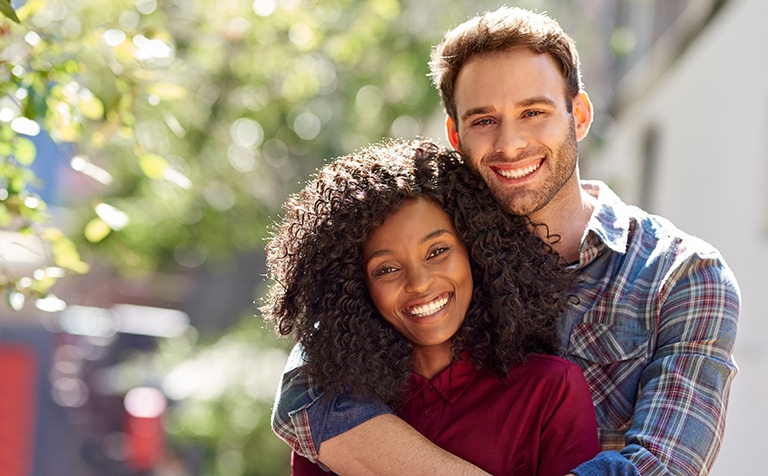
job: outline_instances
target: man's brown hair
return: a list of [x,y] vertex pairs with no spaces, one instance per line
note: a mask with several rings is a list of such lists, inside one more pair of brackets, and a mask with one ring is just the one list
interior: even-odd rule
[[567,35],[556,21],[545,15],[518,8],[503,7],[477,16],[459,25],[445,35],[443,39],[432,51],[430,65],[432,80],[440,93],[446,112],[454,121],[458,121],[455,100],[455,83],[457,75],[465,63],[473,56],[503,51],[513,48],[526,48],[536,53],[550,55],[557,63],[565,79],[567,98],[572,98],[583,89],[578,54],[573,39]]

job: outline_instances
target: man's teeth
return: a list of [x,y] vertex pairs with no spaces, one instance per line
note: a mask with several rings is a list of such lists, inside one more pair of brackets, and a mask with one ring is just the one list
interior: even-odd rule
[[513,170],[499,169],[497,170],[499,174],[506,178],[512,179],[516,179],[521,178],[535,171],[540,165],[538,162],[527,167],[520,169]]
[[418,306],[413,307],[408,309],[409,313],[418,317],[422,317],[436,313],[446,305],[448,301],[448,295],[445,295],[431,302],[424,305]]

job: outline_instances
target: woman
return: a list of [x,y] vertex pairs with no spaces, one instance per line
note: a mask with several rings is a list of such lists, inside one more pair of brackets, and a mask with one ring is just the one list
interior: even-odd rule
[[[556,351],[555,322],[567,304],[569,277],[547,245],[530,233],[527,220],[504,213],[480,179],[453,152],[427,141],[392,141],[374,145],[330,163],[285,205],[286,214],[267,246],[267,263],[272,285],[262,310],[281,335],[292,335],[304,347],[307,374],[324,390],[324,399],[345,393],[379,399],[391,405],[398,415],[440,446],[493,474],[563,475],[598,452],[595,419],[589,390],[579,368],[553,355]],[[321,468],[294,454],[293,474],[324,474]]]

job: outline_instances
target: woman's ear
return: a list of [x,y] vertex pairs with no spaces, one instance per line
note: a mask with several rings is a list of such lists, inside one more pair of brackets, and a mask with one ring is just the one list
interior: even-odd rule
[[457,130],[456,125],[452,118],[450,116],[446,116],[446,122],[445,122],[447,137],[449,142],[454,149],[459,150],[459,139]]

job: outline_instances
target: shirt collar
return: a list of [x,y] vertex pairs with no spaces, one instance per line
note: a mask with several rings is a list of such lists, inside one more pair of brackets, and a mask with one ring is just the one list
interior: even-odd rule
[[431,387],[448,403],[454,403],[468,387],[475,377],[479,372],[472,363],[469,351],[463,351],[459,359],[452,361],[451,365],[436,376],[431,380],[415,373],[411,375],[409,382],[409,386],[406,397],[407,401]]
[[596,199],[596,205],[585,230],[582,240],[582,254],[589,245],[598,245],[591,240],[598,240],[615,252],[622,254],[626,253],[629,236],[630,224],[630,217],[628,208],[614,192],[602,181],[582,180],[581,185],[584,190]]

